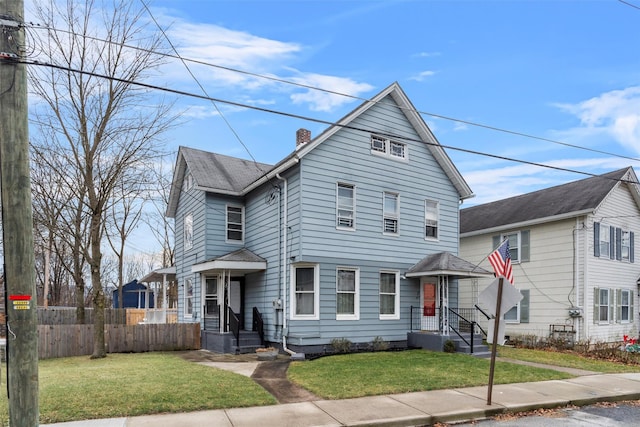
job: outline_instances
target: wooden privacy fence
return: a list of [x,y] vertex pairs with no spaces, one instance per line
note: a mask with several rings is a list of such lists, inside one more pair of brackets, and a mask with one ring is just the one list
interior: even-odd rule
[[[200,349],[200,323],[172,323],[174,324],[105,325],[105,343],[107,353],[117,353],[186,350],[193,350]],[[38,325],[38,346],[39,359],[55,358],[88,355],[93,354],[93,325],[79,324],[75,325]]]
[[[47,308],[41,307],[37,307],[37,320],[39,325],[69,325],[78,324],[75,307],[51,307]],[[105,324],[126,324],[126,309],[121,309],[105,308],[104,312],[105,316]],[[93,308],[85,308],[85,324],[93,324]]]

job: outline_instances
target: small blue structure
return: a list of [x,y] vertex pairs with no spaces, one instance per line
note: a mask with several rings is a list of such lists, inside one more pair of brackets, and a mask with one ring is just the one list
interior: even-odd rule
[[[146,299],[148,295],[149,301],[148,308],[154,308],[154,294],[152,290],[148,290],[147,286],[140,283],[136,280],[134,280],[123,286],[123,304],[122,308],[146,308]],[[119,308],[119,293],[117,289],[112,292],[113,308]]]

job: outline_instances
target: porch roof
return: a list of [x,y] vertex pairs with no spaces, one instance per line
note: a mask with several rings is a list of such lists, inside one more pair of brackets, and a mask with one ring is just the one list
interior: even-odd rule
[[234,273],[243,274],[266,270],[267,264],[265,260],[244,247],[230,253],[193,265],[191,269],[192,272],[202,272],[216,270],[232,270]]
[[413,266],[405,273],[405,277],[440,276],[447,276],[452,279],[482,277],[494,277],[493,273],[460,258],[448,252],[441,252],[434,254],[428,255]]
[[139,280],[139,282],[144,282],[148,283],[157,282],[162,282],[166,279],[167,282],[174,281],[176,278],[176,269],[175,265],[170,267],[160,268],[149,273]]

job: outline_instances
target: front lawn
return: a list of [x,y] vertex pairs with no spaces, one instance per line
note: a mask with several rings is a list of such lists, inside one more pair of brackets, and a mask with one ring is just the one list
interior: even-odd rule
[[[636,364],[628,364],[607,360],[599,360],[595,358],[588,357],[589,353],[583,355],[566,351],[539,350],[501,346],[498,349],[498,356],[508,358],[546,364],[606,373],[636,372],[640,372],[640,365]],[[636,358],[640,363],[640,355],[634,354],[624,354],[629,358]]]
[[[109,354],[107,358],[92,360],[86,356],[43,360],[39,361],[39,406],[41,423],[50,423],[89,419],[132,416],[168,412],[183,412],[212,409],[268,405],[277,403],[275,399],[261,387],[248,377],[190,362],[173,353],[140,353],[136,354]],[[4,398],[0,402],[0,425],[8,425],[8,406],[6,396],[6,369],[2,376],[1,394]]]
[[[371,395],[390,394],[441,389],[488,385],[490,360],[452,353],[431,352],[423,350],[408,350],[410,351],[361,353],[331,356],[304,362],[292,362],[288,371],[289,379],[323,398],[332,399],[352,398]],[[540,381],[571,378],[572,375],[556,371],[512,364],[503,362],[496,362],[494,384]]]

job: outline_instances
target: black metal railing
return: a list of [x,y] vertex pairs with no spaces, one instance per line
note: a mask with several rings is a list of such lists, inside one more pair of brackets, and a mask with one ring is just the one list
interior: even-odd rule
[[[474,335],[476,322],[467,320],[467,319],[457,312],[458,311],[467,310],[463,309],[455,309],[448,308],[449,316],[450,320],[449,324],[449,328],[455,332],[457,336],[468,345],[470,349],[470,353],[473,354],[474,352]],[[469,332],[469,340],[466,339],[460,332]],[[454,319],[454,322],[450,321]]]
[[264,321],[262,315],[257,307],[253,307],[253,311],[252,330],[257,332],[259,336],[262,346],[266,345],[265,344],[264,335]]
[[237,314],[227,305],[225,305],[225,311],[227,314],[229,332],[232,333],[236,341],[236,346],[240,346],[240,341],[239,337],[240,333],[240,320]]
[[[477,311],[481,311],[486,316],[477,306],[473,308],[447,308],[446,313],[446,318],[449,329],[455,333],[461,340],[470,347],[470,352],[473,353],[474,335],[479,331],[486,337],[486,331],[477,323]],[[444,328],[443,315],[445,311],[440,307],[417,307],[411,306],[411,321],[410,323],[411,331],[418,330],[440,332]]]

